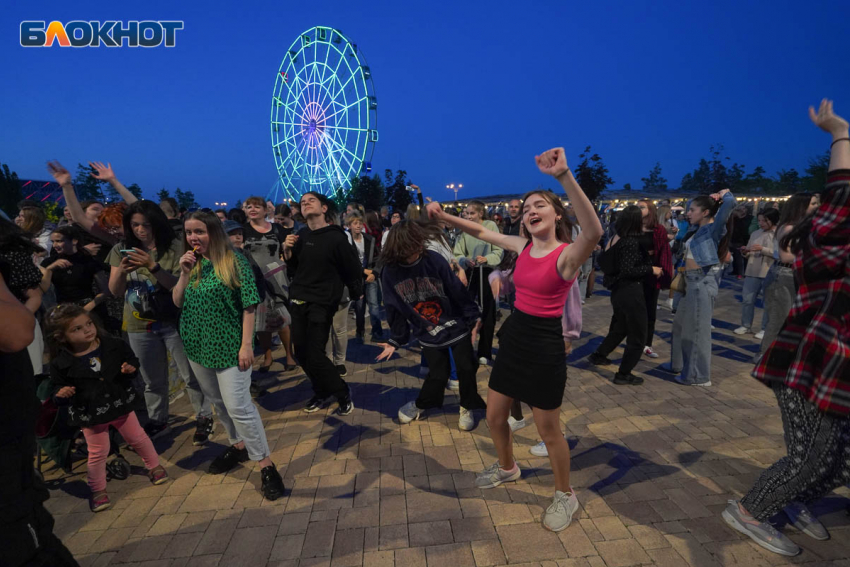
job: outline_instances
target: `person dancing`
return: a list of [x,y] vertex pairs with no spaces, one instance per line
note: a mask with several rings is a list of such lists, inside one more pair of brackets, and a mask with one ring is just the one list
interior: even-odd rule
[[795,255],[794,272],[799,287],[790,312],[778,336],[761,358],[752,375],[773,389],[780,409],[788,454],[764,471],[749,491],[740,501],[731,500],[721,515],[728,525],[751,538],[759,545],[778,554],[792,556],[800,553],[800,548],[767,521],[783,508],[794,526],[815,539],[827,539],[830,535],[805,506],[850,481],[850,346],[847,314],[850,301],[850,138],[847,121],[833,113],[833,103],[824,98],[817,113],[810,106],[809,113],[813,122],[833,138],[826,187],[822,203],[812,217],[800,223],[779,241],[780,249],[790,248]]
[[478,488],[492,488],[521,477],[521,472],[513,456],[511,432],[508,419],[513,400],[518,399],[531,407],[539,435],[546,444],[555,479],[555,492],[552,504],[544,511],[543,526],[552,531],[560,531],[568,527],[579,504],[570,484],[570,462],[569,447],[561,431],[559,417],[566,380],[566,356],[560,319],[568,293],[582,265],[591,254],[602,235],[602,228],[591,203],[578,184],[568,166],[563,148],[555,148],[535,157],[540,172],[553,176],[565,190],[584,229],[572,245],[567,245],[570,237],[565,220],[566,211],[558,198],[548,191],[532,191],[523,198],[523,224],[531,239],[501,234],[487,229],[481,223],[456,218],[444,212],[438,202],[430,203],[427,208],[430,215],[464,231],[469,235],[519,255],[514,276],[516,295],[515,311],[509,316],[499,331],[500,352],[491,373],[487,403],[487,419],[499,460],[479,474],[475,481]]

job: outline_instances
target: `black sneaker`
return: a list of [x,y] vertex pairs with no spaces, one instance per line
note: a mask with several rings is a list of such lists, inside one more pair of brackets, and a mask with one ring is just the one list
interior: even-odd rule
[[602,355],[597,352],[593,352],[588,356],[588,360],[591,364],[598,365],[608,365],[613,362],[605,356]]
[[143,428],[148,437],[152,440],[163,436],[171,432],[170,426],[166,423],[162,423],[158,422],[150,421]]
[[338,399],[339,406],[338,413],[342,416],[348,415],[354,410],[354,405],[352,400],[350,394],[346,394],[346,395]]
[[364,344],[364,333],[362,332],[357,332],[355,338],[356,345],[357,344]]
[[198,416],[196,423],[196,430],[193,439],[193,445],[198,446],[206,444],[214,429],[214,422],[212,417],[206,417]]
[[307,403],[304,409],[305,413],[313,413],[322,409],[325,405],[326,399],[318,396],[313,396]]
[[211,474],[220,474],[225,473],[233,469],[239,464],[249,460],[247,449],[238,449],[233,446],[229,446],[225,452],[211,462],[208,471]]
[[340,377],[345,377],[347,374],[347,369],[345,365],[336,365],[336,368],[339,373]]
[[384,340],[384,335],[382,330],[376,330],[378,331],[373,331],[371,335],[371,341],[374,342],[383,342]]
[[640,376],[636,376],[630,373],[626,375],[616,373],[612,383],[619,385],[639,385],[643,383],[644,379]]
[[264,496],[267,500],[273,501],[283,496],[285,492],[285,487],[281,477],[274,465],[270,465],[261,469],[261,478],[262,482],[261,489]]

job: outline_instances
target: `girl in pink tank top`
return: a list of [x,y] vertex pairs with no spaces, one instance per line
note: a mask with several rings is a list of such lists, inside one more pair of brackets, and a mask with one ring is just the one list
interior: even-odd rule
[[568,292],[582,265],[591,254],[602,234],[602,228],[591,203],[579,186],[568,167],[563,148],[555,148],[535,157],[540,172],[553,176],[563,187],[584,230],[571,246],[565,210],[560,200],[549,191],[533,191],[524,196],[522,224],[529,238],[501,234],[485,229],[482,225],[448,215],[437,202],[427,205],[429,216],[462,230],[470,235],[519,255],[514,275],[517,308],[499,330],[499,352],[491,373],[487,403],[487,419],[499,460],[477,476],[476,487],[489,488],[520,478],[521,474],[513,456],[511,435],[508,418],[513,400],[519,400],[531,406],[538,432],[548,450],[556,485],[554,497],[543,518],[544,528],[559,532],[569,525],[578,503],[570,485],[570,461],[569,448],[560,428],[559,416],[566,380],[566,359],[560,318]]

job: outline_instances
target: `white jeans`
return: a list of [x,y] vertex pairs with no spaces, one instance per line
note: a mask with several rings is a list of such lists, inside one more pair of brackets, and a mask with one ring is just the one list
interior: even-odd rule
[[205,396],[215,408],[218,419],[224,427],[232,446],[243,441],[252,461],[259,461],[270,456],[270,451],[260,415],[252,400],[250,393],[251,369],[242,372],[238,367],[219,369],[208,369],[190,360],[191,367]]

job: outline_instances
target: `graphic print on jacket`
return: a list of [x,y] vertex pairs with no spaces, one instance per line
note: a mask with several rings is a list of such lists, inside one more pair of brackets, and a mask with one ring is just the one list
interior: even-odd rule
[[408,342],[411,328],[415,337],[425,346],[444,347],[453,344],[468,334],[480,316],[480,311],[456,276],[452,273],[447,262],[438,253],[428,251],[411,265],[387,265],[382,272],[382,283],[387,292],[384,299],[387,310],[387,319],[391,329],[391,337],[388,342],[397,348]]

